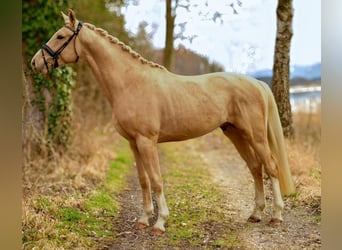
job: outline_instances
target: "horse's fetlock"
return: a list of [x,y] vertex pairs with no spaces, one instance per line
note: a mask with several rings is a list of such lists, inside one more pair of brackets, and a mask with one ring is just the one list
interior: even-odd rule
[[146,211],[146,214],[148,218],[151,218],[153,215],[153,209]]
[[164,213],[160,214],[160,217],[165,220],[167,220],[169,217],[169,213],[167,212],[168,213]]
[[154,192],[157,196],[161,194],[163,190],[163,188],[162,184],[156,183],[155,182],[152,186],[152,188]]

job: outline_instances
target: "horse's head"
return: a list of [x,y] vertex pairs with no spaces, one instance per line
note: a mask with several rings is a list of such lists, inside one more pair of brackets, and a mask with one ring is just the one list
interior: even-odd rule
[[78,61],[81,47],[77,45],[77,37],[82,27],[82,22],[78,21],[73,11],[69,10],[67,15],[62,13],[65,23],[65,25],[56,32],[50,39],[47,43],[42,46],[40,50],[36,53],[32,59],[31,64],[32,68],[36,71],[42,73],[47,73],[49,69],[55,68],[69,63],[73,63]]

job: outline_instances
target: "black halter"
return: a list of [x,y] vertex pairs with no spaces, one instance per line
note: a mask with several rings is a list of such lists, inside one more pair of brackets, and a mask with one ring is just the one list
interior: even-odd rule
[[79,58],[76,48],[76,38],[79,33],[80,29],[81,30],[83,24],[80,20],[79,22],[76,30],[74,30],[68,26],[66,25],[63,27],[67,28],[73,32],[72,36],[70,36],[68,40],[59,48],[55,51],[54,51],[46,44],[44,44],[41,48],[42,56],[47,70],[49,70],[47,61],[46,60],[44,53],[44,50],[52,57],[54,61],[53,68],[57,68],[59,66],[58,63],[58,58],[61,53],[70,42],[75,36],[74,43],[74,48],[76,56],[76,58],[75,62],[77,62]]

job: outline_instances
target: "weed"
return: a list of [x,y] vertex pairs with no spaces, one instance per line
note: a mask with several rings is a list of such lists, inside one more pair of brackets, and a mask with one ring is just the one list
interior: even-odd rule
[[235,233],[231,234],[233,235],[226,235],[225,238],[221,239],[214,240],[212,244],[214,247],[225,248],[234,247],[232,248],[237,247],[242,244],[240,242],[240,241]]
[[321,215],[317,215],[319,216],[315,216],[314,219],[317,223],[321,222]]
[[38,211],[43,211],[47,212],[51,206],[52,205],[50,201],[49,201],[47,197],[43,196],[38,196],[35,203],[34,208]]
[[297,199],[299,196],[299,192],[295,192],[288,195],[285,195],[284,199],[285,198],[290,198]]
[[83,219],[83,215],[77,210],[73,208],[67,207],[64,207],[60,208],[57,215],[60,220],[64,222],[75,222],[79,221]]

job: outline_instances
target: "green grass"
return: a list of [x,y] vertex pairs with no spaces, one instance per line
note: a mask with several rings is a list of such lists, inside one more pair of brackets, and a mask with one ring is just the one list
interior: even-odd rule
[[321,222],[321,215],[318,215],[314,217],[314,221],[318,223]]
[[123,141],[116,147],[116,152],[118,156],[111,165],[105,179],[96,189],[91,192],[86,194],[76,191],[74,195],[63,198],[39,195],[33,202],[33,207],[35,211],[34,217],[28,219],[29,223],[24,225],[23,240],[24,249],[33,249],[34,247],[38,249],[97,249],[103,243],[114,238],[113,223],[113,219],[117,214],[119,206],[116,198],[118,194],[126,185],[126,177],[134,161],[131,153],[127,144]]
[[287,198],[298,199],[300,194],[298,191],[295,192],[288,195],[285,195],[284,198]]

